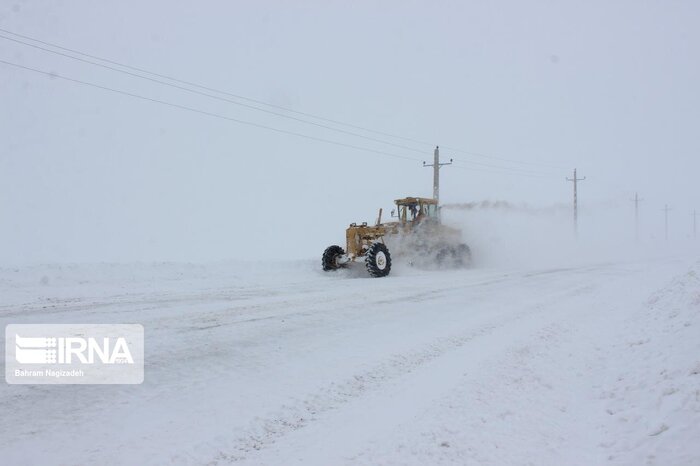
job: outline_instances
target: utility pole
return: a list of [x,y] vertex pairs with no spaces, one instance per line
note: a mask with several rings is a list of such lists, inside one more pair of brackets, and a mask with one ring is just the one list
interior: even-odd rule
[[669,208],[667,204],[666,204],[663,210],[665,214],[665,239],[667,242],[668,238],[668,213],[671,209]]
[[433,167],[433,198],[439,202],[439,170],[442,166],[449,165],[453,163],[453,159],[450,159],[450,162],[440,163],[439,158],[439,146],[436,146],[434,153],[434,160],[433,164],[427,164],[424,160],[423,165],[425,167]]
[[693,238],[696,239],[697,237],[697,229],[696,214],[696,210],[693,210]]
[[639,202],[644,201],[638,197],[638,193],[635,192],[635,196],[633,200],[632,200],[635,204],[635,240],[638,241],[639,237],[638,232],[639,234],[639,227],[638,229],[639,223],[639,212],[638,208],[639,206]]
[[586,179],[586,177],[581,178],[577,178],[577,171],[578,170],[574,169],[573,174],[573,178],[571,179],[567,177],[566,180],[573,182],[573,207],[574,225],[574,229],[575,235],[578,235],[578,212],[577,189],[577,185],[578,181],[582,181]]

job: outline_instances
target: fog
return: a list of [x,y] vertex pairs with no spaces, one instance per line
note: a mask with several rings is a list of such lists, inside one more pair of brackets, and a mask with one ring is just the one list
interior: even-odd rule
[[[454,158],[454,164],[441,168],[441,202],[469,208],[444,208],[444,221],[460,226],[479,266],[565,263],[572,259],[603,260],[614,257],[695,251],[692,211],[699,207],[700,65],[700,6],[695,2],[358,2],[263,2],[101,1],[34,2],[0,1],[0,61],[0,83],[0,265],[79,262],[187,261],[316,259],[327,245],[342,242],[349,222],[374,221],[380,206],[388,213],[395,198],[432,195],[432,171],[422,166],[439,144],[443,161]],[[29,38],[273,105],[269,107],[226,94],[226,99],[316,123],[308,124],[71,59],[17,41],[71,54]],[[572,233],[572,169],[578,168],[580,213],[578,239]],[[634,192],[641,196],[638,236],[634,234]],[[353,125],[348,127],[284,110],[280,107]],[[669,241],[665,241],[663,206],[669,205]],[[93,83],[120,93],[64,79]],[[51,73],[45,75],[15,65]]]

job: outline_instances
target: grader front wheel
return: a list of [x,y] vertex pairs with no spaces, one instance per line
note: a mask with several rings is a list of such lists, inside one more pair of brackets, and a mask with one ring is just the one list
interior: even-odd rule
[[391,256],[386,246],[382,243],[373,243],[367,251],[365,260],[367,269],[370,275],[374,277],[383,277],[389,275],[391,268]]
[[335,245],[326,248],[322,256],[322,267],[323,271],[329,271],[338,269],[341,266],[337,263],[337,259],[341,256],[345,254],[345,252],[342,247]]

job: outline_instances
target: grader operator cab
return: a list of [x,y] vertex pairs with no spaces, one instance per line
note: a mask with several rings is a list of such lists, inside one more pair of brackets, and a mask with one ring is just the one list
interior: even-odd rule
[[346,229],[346,248],[337,245],[329,246],[322,255],[322,267],[324,271],[330,271],[345,267],[354,262],[364,261],[368,273],[374,277],[383,277],[390,273],[392,261],[388,246],[390,244],[408,258],[410,263],[433,263],[443,267],[456,267],[466,265],[470,259],[470,251],[466,244],[461,243],[461,231],[441,224],[437,200],[412,196],[395,200],[396,210],[391,211],[395,221],[383,223],[381,208],[375,225],[353,223]]
[[396,200],[395,203],[398,209],[398,218],[400,223],[409,224],[413,224],[413,222],[428,221],[439,221],[438,216],[438,210],[437,201],[432,199],[409,197],[402,199]]

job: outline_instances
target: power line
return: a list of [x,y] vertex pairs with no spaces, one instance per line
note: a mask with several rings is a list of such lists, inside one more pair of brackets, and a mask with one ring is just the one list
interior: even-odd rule
[[518,160],[500,157],[499,156],[489,155],[477,152],[467,151],[461,149],[448,146],[443,146],[443,148],[457,152],[478,157],[485,158],[521,164],[535,166],[541,166],[550,168],[555,169],[564,169],[565,167],[547,163],[536,162],[518,161]]
[[541,172],[520,168],[501,166],[483,163],[470,160],[466,160],[456,159],[453,157],[450,159],[453,164],[461,165],[455,168],[463,168],[474,169],[473,165],[481,167],[491,168],[501,170],[508,172],[526,175],[547,177]]
[[[338,132],[403,149],[423,154],[424,151],[403,145],[397,144],[357,133],[313,122],[292,116],[254,106],[192,89],[160,80],[123,70],[113,67],[52,50],[5,36],[0,34],[0,38],[24,45],[50,53],[72,59],[95,66],[103,68],[134,77],[139,78],[188,92],[266,113]],[[514,168],[488,164],[465,160],[464,162],[491,168],[510,170],[519,170]]]
[[497,169],[515,173],[518,173],[532,175],[543,175],[543,172],[537,172],[523,169],[507,167],[499,166],[477,162],[471,161],[461,160],[455,159],[454,162],[455,164],[459,164],[465,167],[472,168],[471,165],[476,165],[482,167]]
[[[19,34],[9,30],[0,28],[1,32],[25,39],[61,50],[69,52],[89,58],[172,81],[208,91],[232,97],[322,121],[360,130],[371,133],[433,147],[433,143],[364,127],[296,110],[207,86],[140,68],[90,54],[25,35]],[[463,150],[458,148],[442,146],[447,149],[468,155],[520,164],[561,169],[562,167],[547,163],[523,161]],[[107,67],[104,65],[98,64],[71,56],[6,37],[0,36],[6,39],[53,53],[59,54],[70,58],[90,63],[97,66]],[[354,133],[345,132],[350,135],[361,137],[385,144],[392,145],[405,149],[423,153],[420,150],[375,139]],[[344,130],[317,124],[315,125],[341,132]],[[162,84],[169,85],[193,92],[194,90],[156,81]],[[295,119],[289,116],[272,112],[274,115]],[[140,78],[154,80],[145,76],[131,74]],[[127,73],[123,70],[106,67],[115,71]],[[309,124],[315,123],[299,119],[297,120]],[[257,107],[249,106],[260,111],[266,111]],[[246,105],[239,102],[228,101],[240,105]],[[209,97],[217,98],[208,94],[203,94]]]
[[513,175],[525,177],[547,179],[553,179],[551,176],[534,174],[530,174],[525,172],[511,171],[498,171],[490,169],[469,167],[454,164],[453,166],[454,168],[471,172],[476,171],[484,173],[489,173],[503,175]]
[[218,100],[284,118],[342,133],[407,150],[423,154],[424,151],[407,146],[394,143],[353,132],[306,120],[292,116],[225,98],[182,86],[170,83],[113,67],[60,52],[1,35],[0,38],[24,45],[47,52],[113,71],[131,76],[199,95]]
[[159,77],[209,91],[237,98],[244,100],[312,118],[373,133],[426,145],[432,146],[432,143],[367,128],[312,114],[273,104],[260,100],[225,91],[158,73],[100,57],[38,39],[0,28],[0,32],[9,34],[39,43],[86,57],[98,60],[125,68]]
[[144,96],[117,89],[104,86],[93,83],[72,78],[55,73],[37,69],[14,63],[0,59],[0,63],[33,72],[45,75],[51,78],[55,78],[123,95],[150,102],[156,103],[175,108],[230,121],[250,126],[273,131],[284,134],[291,135],[307,139],[374,153],[398,158],[420,162],[420,159],[373,149],[355,145],[313,136],[277,128],[206,111],[183,105]]
[[[341,142],[277,128],[198,109],[191,107],[145,96],[77,79],[51,72],[30,67],[0,59],[0,63],[53,78],[61,79],[70,82],[138,99],[204,115],[276,132],[335,145],[412,161],[420,162],[421,160],[417,158],[408,156]],[[468,168],[471,171],[480,171],[490,173],[515,174],[523,176],[534,176],[527,173],[521,173],[514,170],[503,172],[488,169],[478,168]],[[468,169],[465,167],[455,167],[457,168]],[[495,169],[508,170],[497,167]]]

